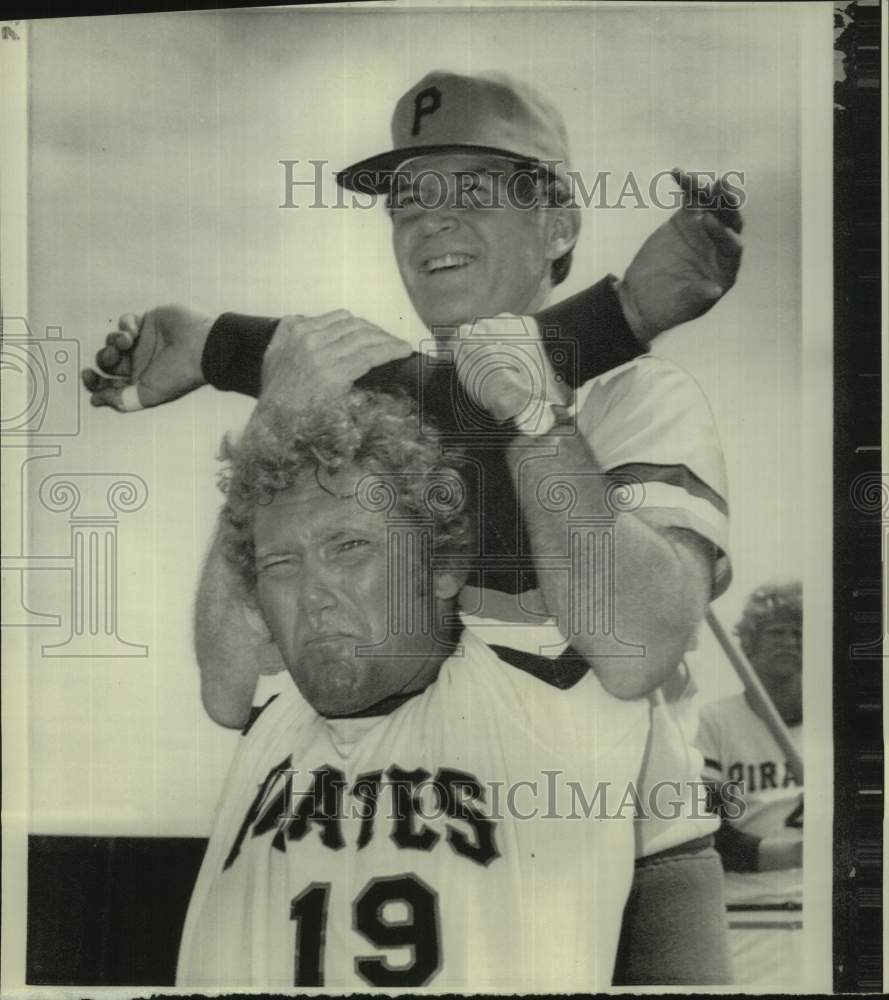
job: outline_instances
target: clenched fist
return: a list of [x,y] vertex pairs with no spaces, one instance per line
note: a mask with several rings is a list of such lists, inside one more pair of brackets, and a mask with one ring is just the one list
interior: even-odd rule
[[706,313],[735,283],[741,261],[742,243],[739,235],[743,225],[736,195],[720,181],[711,186],[699,184],[694,178],[677,170],[672,172],[683,193],[683,205],[643,243],[616,289],[627,321],[639,339],[647,343],[660,333]]
[[564,392],[550,364],[540,339],[538,326],[533,317],[505,313],[461,326],[457,338],[442,341],[440,345],[452,352],[457,375],[468,398],[500,422],[512,419],[520,423],[525,416],[538,412],[541,403],[563,403]]
[[109,406],[121,412],[138,407],[126,405],[122,395],[126,386],[134,386],[140,407],[152,407],[174,400],[206,384],[200,364],[204,346],[214,318],[182,306],[169,305],[154,309],[140,316],[129,312],[120,317],[117,330],[106,337],[106,345],[96,355],[97,371],[86,369],[81,372],[83,384],[91,394],[91,403],[95,406]]

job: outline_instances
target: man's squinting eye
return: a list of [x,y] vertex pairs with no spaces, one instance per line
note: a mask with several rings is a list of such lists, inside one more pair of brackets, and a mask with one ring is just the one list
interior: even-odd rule
[[294,555],[282,555],[280,556],[268,557],[260,561],[258,568],[258,573],[263,576],[280,576],[287,575],[296,571],[299,566],[299,559]]
[[460,181],[462,190],[490,194],[501,181],[503,174],[499,172],[474,171],[469,173],[469,179]]
[[394,217],[401,213],[407,214],[411,210],[448,208],[483,208],[498,204],[493,200],[495,189],[505,175],[501,172],[490,172],[482,168],[470,168],[456,173],[446,187],[441,180],[436,184],[422,183],[415,185],[413,189],[401,191],[393,196],[389,204],[389,214]]
[[417,207],[418,201],[416,195],[412,193],[405,193],[399,195],[392,199],[389,208],[390,215],[395,216]]
[[335,547],[335,552],[339,554],[348,554],[356,552],[371,544],[369,540],[360,538],[352,538],[337,543]]

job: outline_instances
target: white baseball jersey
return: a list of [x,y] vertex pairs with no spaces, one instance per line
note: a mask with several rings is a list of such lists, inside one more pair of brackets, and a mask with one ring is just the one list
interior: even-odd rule
[[[779,837],[797,843],[803,839],[803,806],[802,791],[777,742],[762,719],[751,708],[743,692],[729,697],[703,706],[700,713],[700,728],[697,742],[705,760],[705,776],[714,782],[743,782],[743,788],[731,794],[742,814],[730,821],[738,830],[757,837]],[[802,868],[779,871],[726,873],[726,896],[729,908],[802,904]],[[802,726],[789,727],[792,738],[801,750]]]
[[626,787],[637,775],[647,735],[647,702],[623,702],[608,695],[589,671],[550,669],[538,658],[516,656],[507,663],[468,629],[434,683],[385,716],[336,720],[319,717],[288,682],[247,728],[231,769],[186,920],[176,984],[189,988],[322,986],[326,989],[429,988],[436,991],[592,991],[610,986],[623,907],[633,874],[632,805],[621,811]]
[[577,393],[578,428],[584,435],[598,463],[607,471],[631,474],[640,483],[633,487],[634,509],[639,518],[658,528],[686,528],[712,544],[713,550],[712,598],[720,596],[729,584],[727,481],[724,459],[712,412],[702,390],[691,376],[679,366],[652,355],[643,355],[586,383]]

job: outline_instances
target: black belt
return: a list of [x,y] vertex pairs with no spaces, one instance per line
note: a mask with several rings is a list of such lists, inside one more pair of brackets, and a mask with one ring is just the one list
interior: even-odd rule
[[764,912],[762,911],[776,912],[780,911],[795,912],[802,911],[803,908],[801,903],[794,901],[787,901],[782,903],[760,904],[729,904],[726,908],[729,913],[752,912]]
[[709,835],[687,841],[674,847],[668,848],[650,855],[637,859],[635,863],[637,867],[644,867],[648,864],[654,864],[671,857],[684,856],[700,853],[714,846],[714,839],[713,835]]

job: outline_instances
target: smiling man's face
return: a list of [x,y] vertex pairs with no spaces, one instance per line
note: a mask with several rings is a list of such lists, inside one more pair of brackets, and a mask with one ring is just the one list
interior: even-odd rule
[[[515,186],[506,180],[516,168],[509,161],[487,156],[460,154],[422,157],[403,168],[390,205],[396,261],[411,301],[427,327],[456,325],[505,312],[524,314],[536,311],[548,291],[551,261],[565,254],[576,237],[565,209],[521,208],[516,203]],[[524,204],[531,200],[522,186],[517,193]]]
[[[258,606],[301,694],[321,715],[346,715],[361,711],[392,695],[422,688],[433,679],[444,656],[431,631],[436,596],[453,597],[458,585],[444,577],[432,578],[417,565],[416,546],[404,544],[391,548],[385,512],[364,507],[354,495],[364,470],[354,469],[329,477],[303,472],[292,489],[276,495],[273,501],[256,509],[254,528]],[[426,629],[392,629],[391,601],[395,599],[402,627],[406,623],[408,602],[413,602]],[[359,650],[359,646],[373,646],[372,654]]]

